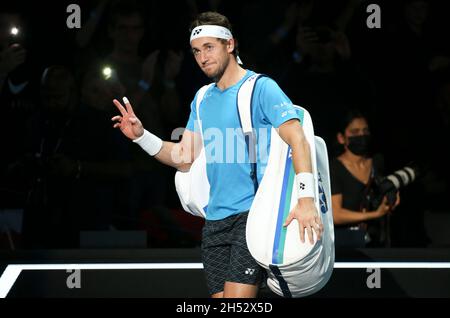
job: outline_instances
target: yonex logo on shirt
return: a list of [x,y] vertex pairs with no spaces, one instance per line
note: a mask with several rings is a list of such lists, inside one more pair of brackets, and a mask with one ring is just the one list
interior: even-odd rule
[[249,81],[253,81],[259,76],[256,74],[254,75],[250,77],[249,77],[247,81],[251,82]]

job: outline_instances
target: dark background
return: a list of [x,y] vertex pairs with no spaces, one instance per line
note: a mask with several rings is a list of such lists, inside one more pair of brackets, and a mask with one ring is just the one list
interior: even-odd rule
[[[271,76],[294,102],[310,110],[315,124],[316,134],[324,137],[333,156],[336,119],[349,107],[357,107],[368,114],[376,151],[384,154],[386,175],[413,161],[421,164],[421,177],[412,184],[401,190],[402,202],[391,218],[392,247],[415,247],[450,246],[446,225],[450,219],[448,199],[448,139],[450,98],[448,13],[443,1],[376,1],[381,8],[381,29],[369,29],[366,25],[368,1],[139,1],[135,3],[144,17],[144,33],[138,53],[142,61],[155,50],[160,49],[156,70],[155,82],[150,91],[153,108],[146,114],[164,139],[168,140],[173,129],[185,126],[189,112],[189,105],[197,89],[207,81],[198,69],[189,51],[189,23],[197,12],[215,9],[229,17],[246,68]],[[113,105],[101,112],[80,106],[84,102],[77,102],[74,118],[65,132],[61,148],[49,155],[46,165],[37,162],[35,154],[43,139],[58,144],[59,135],[46,128],[48,114],[42,102],[42,73],[48,66],[61,65],[70,71],[74,79],[73,91],[80,91],[89,71],[104,65],[114,47],[113,41],[108,35],[108,10],[118,1],[105,1],[105,12],[99,16],[97,27],[87,44],[81,46],[77,40],[78,29],[68,29],[66,8],[73,1],[1,1],[0,13],[21,14],[21,46],[26,49],[26,61],[6,75],[30,82],[27,88],[17,96],[9,92],[7,84],[3,83],[0,100],[1,115],[0,208],[4,216],[0,221],[1,246],[6,249],[21,248],[137,247],[199,247],[201,221],[182,212],[172,183],[174,171],[159,164],[150,158],[142,158],[134,146],[110,129],[110,114],[116,113]],[[295,60],[297,30],[299,26],[315,28],[325,26],[340,32],[348,40],[347,57],[335,56],[332,70],[325,74],[311,72],[309,59]],[[162,74],[171,51],[185,54],[174,80],[175,89],[169,93],[178,98],[177,108],[164,108],[165,84]],[[83,29],[100,1],[79,1]],[[283,32],[280,26],[289,25],[289,15],[300,8],[312,8],[303,20],[296,20]],[[79,160],[92,168],[88,177],[76,178]],[[38,178],[49,179],[44,190],[35,184]],[[52,161],[58,153],[69,160]],[[42,202],[42,191],[49,194],[49,201]],[[47,169],[57,169],[58,173],[49,173]],[[101,174],[97,167],[106,167]]]

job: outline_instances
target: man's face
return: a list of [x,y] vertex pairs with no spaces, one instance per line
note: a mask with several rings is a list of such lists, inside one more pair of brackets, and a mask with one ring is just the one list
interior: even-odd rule
[[118,17],[115,26],[110,29],[110,36],[113,40],[116,47],[123,50],[136,50],[138,46],[144,35],[144,25],[141,16],[136,13],[132,14]]
[[191,45],[192,51],[197,63],[206,76],[217,81],[220,79],[228,65],[230,60],[230,53],[234,50],[234,45],[230,39],[226,45],[219,39],[212,37],[202,37],[192,40]]

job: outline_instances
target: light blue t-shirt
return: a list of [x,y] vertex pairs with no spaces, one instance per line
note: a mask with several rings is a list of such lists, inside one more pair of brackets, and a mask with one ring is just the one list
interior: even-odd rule
[[[240,87],[247,78],[255,73],[249,70],[239,82],[223,91],[213,84],[206,92],[199,108],[201,124],[207,164],[207,174],[210,185],[210,199],[206,211],[206,220],[217,220],[249,210],[255,195],[254,183],[251,177],[251,165],[249,159],[248,150],[241,127],[237,104],[237,94]],[[294,118],[300,119],[290,100],[273,80],[267,77],[262,77],[257,82],[254,89],[252,101],[252,123],[257,137],[257,173],[258,183],[261,182],[267,162],[270,145],[270,131],[272,127],[278,128],[282,123]],[[191,112],[186,128],[191,131],[199,132],[196,107],[197,93],[191,104]]]

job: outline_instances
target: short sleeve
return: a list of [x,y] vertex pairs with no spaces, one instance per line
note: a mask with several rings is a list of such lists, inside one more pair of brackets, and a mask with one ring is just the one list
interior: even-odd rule
[[264,77],[258,80],[256,89],[259,89],[259,104],[261,108],[264,119],[274,127],[277,128],[285,122],[292,119],[296,119],[301,120],[291,101],[282,90],[275,81],[267,77]]
[[186,130],[187,129],[193,132],[199,132],[199,127],[197,119],[197,106],[196,108],[197,99],[199,91],[198,90],[190,106],[191,109],[188,121],[186,126]]

